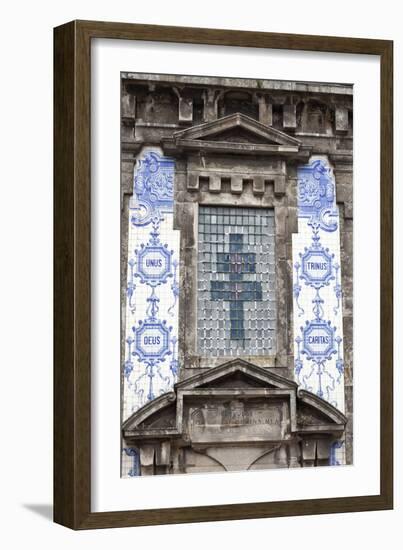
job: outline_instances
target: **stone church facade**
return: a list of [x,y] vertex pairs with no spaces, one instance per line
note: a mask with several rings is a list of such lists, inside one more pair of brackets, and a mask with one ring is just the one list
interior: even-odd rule
[[353,89],[348,85],[122,73],[122,232],[121,270],[122,278],[122,476],[222,471],[345,464],[352,464],[352,195]]

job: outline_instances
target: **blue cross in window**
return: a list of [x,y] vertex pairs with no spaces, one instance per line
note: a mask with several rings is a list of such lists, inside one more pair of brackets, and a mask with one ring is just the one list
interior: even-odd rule
[[211,300],[221,300],[229,302],[230,314],[230,340],[245,340],[244,314],[243,303],[253,301],[262,301],[262,286],[260,282],[244,280],[244,274],[256,273],[256,253],[243,253],[243,234],[230,234],[229,252],[217,253],[217,273],[225,273],[229,275],[229,281],[211,281]]

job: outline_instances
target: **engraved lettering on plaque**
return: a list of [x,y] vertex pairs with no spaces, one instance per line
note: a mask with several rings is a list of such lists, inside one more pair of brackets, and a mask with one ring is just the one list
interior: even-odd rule
[[192,440],[201,442],[224,441],[240,440],[244,439],[260,441],[267,440],[283,439],[283,421],[282,404],[256,404],[250,405],[246,402],[235,400],[226,403],[208,404],[199,408],[191,407],[189,411],[189,431]]

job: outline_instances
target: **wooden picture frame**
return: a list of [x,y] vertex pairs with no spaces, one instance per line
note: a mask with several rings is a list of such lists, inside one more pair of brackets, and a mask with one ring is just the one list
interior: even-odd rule
[[[104,528],[316,514],[391,509],[393,504],[393,229],[393,42],[382,40],[300,35],[85,21],[72,21],[54,30],[54,331],[54,521],[73,529]],[[91,512],[90,494],[91,462],[91,381],[90,368],[91,346],[91,267],[90,232],[91,210],[90,179],[90,123],[91,41],[95,38],[104,38],[277,49],[360,54],[380,56],[381,74],[381,156],[380,203],[381,235],[381,309],[380,421],[381,427],[380,456],[380,493],[376,495],[332,498],[141,510]]]

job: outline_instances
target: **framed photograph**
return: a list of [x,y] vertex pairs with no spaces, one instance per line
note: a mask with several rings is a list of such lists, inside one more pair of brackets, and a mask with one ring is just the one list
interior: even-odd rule
[[393,355],[392,204],[393,198],[392,89],[393,43],[389,41],[82,21],[74,21],[54,29],[55,94],[54,219],[55,225],[54,400],[54,521],[74,529],[83,529],[388,509],[393,507]]

